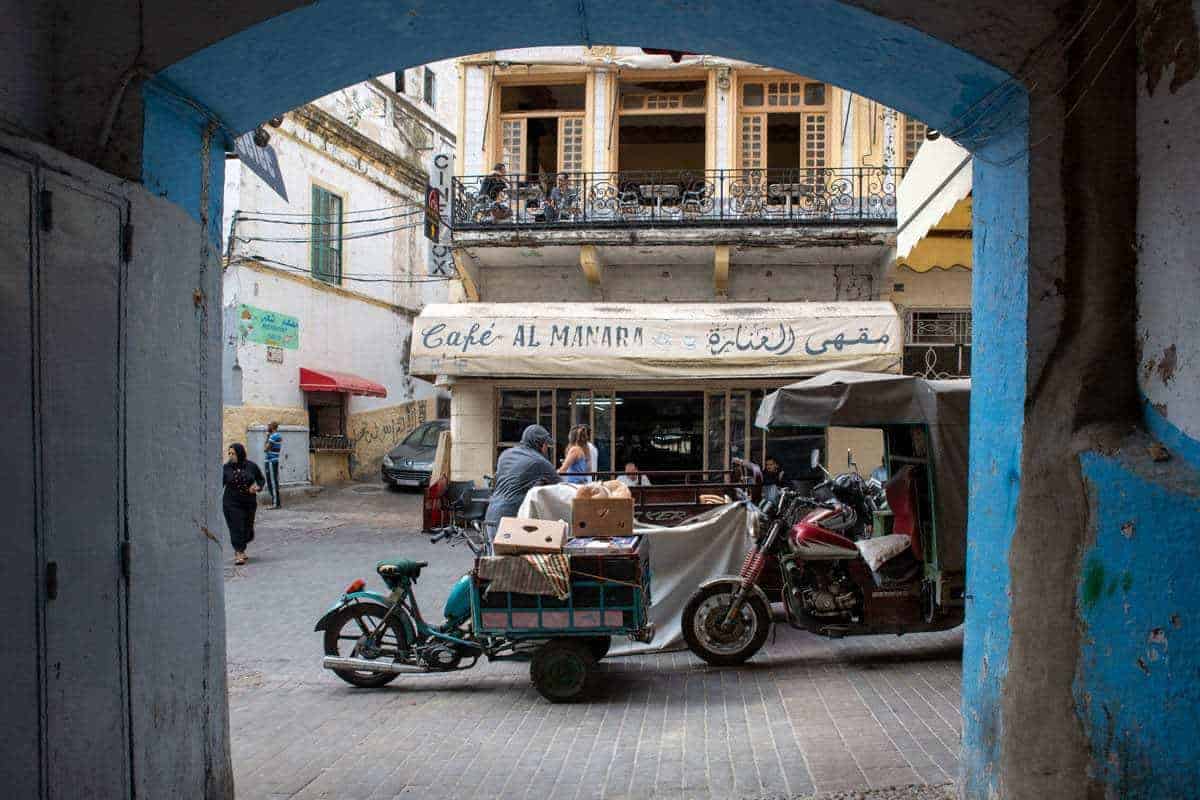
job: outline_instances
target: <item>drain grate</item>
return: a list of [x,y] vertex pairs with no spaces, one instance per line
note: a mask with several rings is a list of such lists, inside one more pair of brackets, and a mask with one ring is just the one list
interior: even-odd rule
[[350,488],[352,492],[358,494],[373,494],[383,492],[383,486],[367,485],[357,485]]

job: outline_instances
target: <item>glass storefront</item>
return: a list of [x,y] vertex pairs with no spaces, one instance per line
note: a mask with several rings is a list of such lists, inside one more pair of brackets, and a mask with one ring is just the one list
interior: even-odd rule
[[809,468],[811,449],[825,450],[825,432],[820,429],[797,429],[767,433],[752,426],[764,393],[764,389],[678,390],[651,391],[627,389],[555,388],[551,389],[501,388],[497,400],[497,453],[518,443],[525,426],[538,423],[551,432],[555,445],[554,462],[559,464],[566,450],[568,433],[575,424],[591,425],[601,472],[619,473],[631,462],[642,473],[664,473],[657,482],[679,482],[702,479],[721,480],[721,472],[730,468],[732,458],[746,458],[762,466],[768,457],[776,458],[790,481],[809,482],[820,477]]

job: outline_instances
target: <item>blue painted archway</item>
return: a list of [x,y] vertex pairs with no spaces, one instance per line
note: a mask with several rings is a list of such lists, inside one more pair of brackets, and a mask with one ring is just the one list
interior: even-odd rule
[[[349,84],[401,68],[468,53],[527,46],[598,43],[663,47],[745,59],[821,79],[873,98],[951,133],[975,154],[974,340],[969,523],[969,608],[964,659],[964,760],[967,796],[984,797],[996,788],[1001,729],[999,694],[1006,673],[1009,645],[1009,549],[1015,529],[1026,391],[1029,176],[1024,151],[1028,139],[1027,94],[1006,73],[920,31],[832,0],[753,4],[699,0],[612,0],[602,3],[571,0],[451,0],[437,4],[416,0],[327,0],[273,18],[219,42],[166,69],[146,87],[143,179],[147,187],[183,206],[215,235],[220,213],[223,158],[219,148],[227,134],[248,130],[270,117]],[[986,110],[986,131],[976,124]]]

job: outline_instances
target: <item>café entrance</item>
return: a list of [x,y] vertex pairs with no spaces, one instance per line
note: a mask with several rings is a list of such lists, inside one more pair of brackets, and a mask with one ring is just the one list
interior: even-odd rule
[[765,394],[779,387],[773,385],[749,388],[705,389],[686,387],[661,387],[531,388],[502,385],[496,388],[497,423],[495,456],[518,443],[525,426],[538,423],[550,431],[555,444],[554,461],[558,465],[565,453],[570,429],[579,424],[590,425],[599,457],[598,472],[621,473],[630,462],[654,484],[720,479],[722,473],[732,468],[734,458],[745,458],[762,466],[768,456],[777,460],[790,480],[805,482],[820,477],[812,473],[808,457],[814,447],[825,454],[827,435],[823,429],[761,431],[752,422]]

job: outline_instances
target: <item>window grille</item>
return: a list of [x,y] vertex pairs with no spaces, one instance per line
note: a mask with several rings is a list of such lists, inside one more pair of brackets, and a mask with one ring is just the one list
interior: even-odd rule
[[803,99],[803,84],[798,81],[782,81],[767,83],[767,105],[771,107],[797,107],[802,105]]
[[761,169],[764,165],[764,116],[760,114],[744,114],[741,119],[741,169]]
[[924,123],[906,116],[904,128],[904,150],[905,166],[909,165],[915,157],[919,149],[926,139],[927,127]]
[[970,310],[915,310],[909,312],[906,322],[906,339],[904,357],[904,372],[926,378],[939,379],[970,376],[972,334],[972,319]]
[[521,119],[501,121],[501,134],[502,156],[501,160],[504,164],[509,175],[516,176],[524,172],[524,161],[523,157],[524,145],[525,120]]
[[560,171],[569,172],[582,172],[584,161],[584,117],[562,117],[560,121],[560,136],[561,148]]

